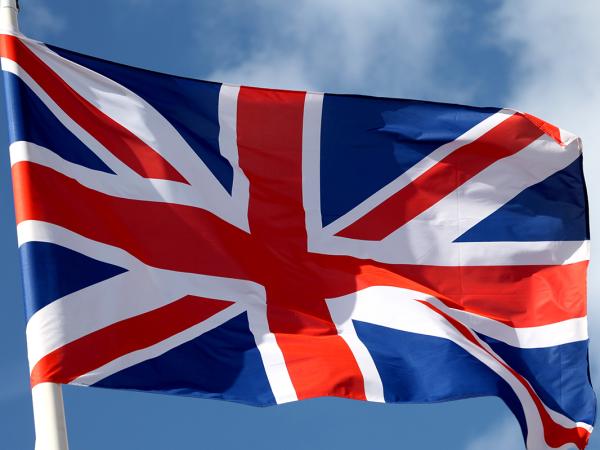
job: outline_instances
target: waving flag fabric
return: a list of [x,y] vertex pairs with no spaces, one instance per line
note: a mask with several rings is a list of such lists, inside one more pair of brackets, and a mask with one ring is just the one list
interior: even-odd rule
[[579,138],[533,116],[514,111],[395,99],[251,88],[187,79],[120,65],[11,35],[3,35],[1,52],[10,117],[10,149],[18,234],[25,289],[28,348],[32,385],[48,382],[149,391],[268,405],[322,396],[334,396],[381,402],[432,402],[478,396],[499,396],[516,415],[529,449],[585,447],[595,419],[595,400],[588,376],[585,281],[590,241]]

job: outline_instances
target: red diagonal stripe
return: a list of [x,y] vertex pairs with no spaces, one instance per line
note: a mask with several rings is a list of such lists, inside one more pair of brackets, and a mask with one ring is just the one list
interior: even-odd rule
[[429,294],[443,301],[447,306],[491,318],[513,327],[535,327],[586,316],[586,285],[587,261],[563,265],[485,266],[467,266],[463,267],[385,264],[362,260],[347,256],[313,255],[311,263],[320,274],[313,283],[323,282],[321,289],[325,298],[335,298],[373,286],[391,286],[409,289]]
[[309,254],[291,260],[295,264],[290,266],[273,252],[266,249],[264,243],[203,210],[187,206],[140,201],[108,196],[88,188],[52,169],[29,162],[19,162],[12,168],[17,224],[26,220],[38,220],[59,225],[91,239],[124,249],[148,265],[165,269],[252,280],[267,285],[277,282],[295,295],[287,297],[290,304],[284,306],[296,312],[287,319],[295,323],[300,307],[313,319],[312,329],[331,330],[331,323],[317,318],[322,315],[320,303],[298,302],[301,298],[335,298],[371,286],[396,286],[428,293],[444,300],[450,306],[483,315],[517,327],[539,326],[587,315],[585,284],[587,262],[552,266],[475,266],[457,267],[387,264],[345,256]]
[[536,408],[540,416],[543,426],[544,439],[550,448],[560,448],[565,445],[572,443],[576,445],[578,449],[585,449],[591,433],[582,427],[567,428],[555,422],[550,415],[539,398],[537,394],[528,381],[520,374],[502,360],[483,347],[477,339],[472,331],[463,324],[429,303],[421,301],[421,303],[434,311],[448,321],[462,335],[472,343],[487,353],[512,374],[525,388],[533,400]]
[[524,117],[528,119],[536,126],[545,133],[554,139],[558,144],[563,144],[562,137],[561,139],[560,129],[554,125],[539,118],[533,115],[526,113],[522,113]]
[[42,382],[67,383],[106,364],[115,359],[124,355],[156,344],[205,320],[233,304],[233,302],[204,298],[189,295],[167,305],[137,316],[117,322],[87,335],[53,351],[45,356],[36,364],[31,373],[31,386]]
[[0,35],[0,55],[14,61],[22,67],[65,113],[119,159],[142,177],[168,180],[187,183],[184,177],[167,161],[153,149],[131,132],[101,111],[81,96],[39,58],[22,42],[18,38],[8,35]]
[[538,326],[587,315],[585,284],[587,262],[552,266],[475,266],[455,267],[387,264],[340,255],[299,254],[283,259],[262,242],[205,211],[193,207],[112,197],[88,188],[52,169],[29,162],[19,162],[12,167],[17,223],[27,220],[39,220],[62,226],[91,239],[124,249],[148,265],[165,269],[250,280],[266,285],[276,283],[293,295],[283,296],[281,306],[296,311],[286,319],[293,323],[297,320],[294,315],[313,318],[311,326],[304,320],[304,329],[311,328],[319,335],[331,329],[331,323],[317,318],[323,315],[321,303],[299,300],[310,286],[310,295],[322,298],[335,298],[374,285],[396,286],[428,293],[445,301],[450,306],[490,317],[516,327]]
[[30,162],[20,162],[12,166],[16,218],[18,223],[27,220],[39,220],[59,225],[96,241],[122,248],[148,265],[164,269],[243,279],[254,279],[254,275],[243,270],[253,266],[250,261],[260,256],[248,234],[202,209],[181,205],[128,199],[110,196],[83,186],[76,181],[52,169]]
[[515,114],[476,140],[458,149],[446,157],[406,186],[352,224],[340,231],[335,235],[349,238],[376,241],[381,240],[441,200],[467,181],[495,162],[516,153],[541,136],[544,133],[529,120],[520,114]]

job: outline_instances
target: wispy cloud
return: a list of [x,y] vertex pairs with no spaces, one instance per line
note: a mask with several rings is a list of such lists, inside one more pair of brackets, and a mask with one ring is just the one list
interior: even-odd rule
[[61,16],[53,12],[48,3],[43,2],[39,0],[28,0],[21,5],[21,10],[19,16],[21,27],[26,30],[28,35],[42,40],[57,35],[66,29],[66,20]]
[[[499,11],[497,25],[498,41],[513,53],[515,61],[513,87],[509,103],[520,109],[531,112],[581,136],[583,140],[585,164],[591,212],[592,235],[600,236],[600,178],[596,173],[600,165],[600,129],[599,125],[600,109],[600,30],[597,19],[600,15],[600,3],[591,1],[579,2],[575,5],[567,5],[560,0],[527,1],[507,0]],[[592,262],[589,274],[589,308],[590,330],[592,338],[600,339],[600,261]],[[591,361],[596,386],[600,385],[600,359],[592,357]],[[597,343],[595,353],[599,351]]]
[[[252,13],[269,24],[261,29],[261,36],[247,36],[248,48],[243,59],[211,74],[211,78],[234,83],[286,88],[368,93],[379,95],[434,98],[438,93],[444,98],[448,98],[434,75],[434,62],[443,36],[441,24],[445,16],[445,7],[438,3],[413,0],[385,0],[348,3],[342,0],[302,0],[295,2],[257,1]],[[465,91],[461,91],[460,100],[465,101]]]
[[[524,2],[520,0],[505,0],[496,17],[494,34],[497,44],[510,54],[512,63],[511,91],[506,103],[510,106],[535,114],[581,136],[584,144],[585,166],[591,212],[592,235],[600,236],[600,208],[597,201],[600,197],[600,179],[595,172],[600,168],[600,128],[598,124],[600,113],[600,28],[597,23],[600,12],[600,2],[579,2],[575,5],[568,5],[560,0],[540,0]],[[600,361],[596,356],[598,352],[598,343],[594,344],[593,338],[600,339],[600,261],[591,264],[589,275],[589,315],[592,344],[591,354],[592,374],[596,386],[600,386]],[[522,448],[522,442],[515,440],[519,437],[516,421],[507,420],[489,429],[471,444],[467,450],[486,450]]]

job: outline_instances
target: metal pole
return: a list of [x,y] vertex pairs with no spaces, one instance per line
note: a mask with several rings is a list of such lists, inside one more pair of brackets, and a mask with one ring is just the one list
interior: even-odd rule
[[17,16],[19,7],[18,0],[0,0],[0,28],[4,31],[8,31],[18,33],[19,31]]
[[[32,398],[36,439],[35,450],[68,450],[68,442],[61,385],[53,383],[42,383],[35,386],[32,390]],[[19,30],[17,17],[19,8],[18,0],[0,0],[0,32],[19,34]]]
[[53,383],[42,383],[35,386],[32,390],[32,396],[36,439],[35,444],[35,450],[68,450],[68,443],[65,418],[61,385]]

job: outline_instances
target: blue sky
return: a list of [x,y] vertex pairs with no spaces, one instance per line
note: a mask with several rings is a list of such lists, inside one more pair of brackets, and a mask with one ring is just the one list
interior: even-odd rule
[[[265,86],[415,98],[490,106],[509,106],[536,114],[583,137],[585,164],[592,214],[592,236],[600,229],[600,179],[595,172],[600,169],[600,59],[599,3],[591,0],[567,6],[561,0],[521,0],[448,2],[411,0],[299,0],[292,2],[269,0],[223,1],[177,0],[165,1],[141,0],[67,1],[22,0],[21,27],[24,34],[59,46],[132,65],[204,79]],[[516,422],[499,400],[489,398],[430,405],[378,405],[334,399],[318,399],[274,408],[260,409],[214,401],[94,389],[64,387],[71,448],[76,449],[227,449],[254,448],[263,450],[397,448],[491,450],[523,448]],[[33,448],[33,433],[24,332],[25,326],[7,150],[0,157],[0,356],[0,449],[17,450]],[[592,371],[597,387],[600,383],[600,345],[593,339],[600,339],[600,263],[591,266],[589,296]],[[7,143],[4,100],[0,110],[0,141]],[[600,449],[600,432],[592,436],[590,449]]]

